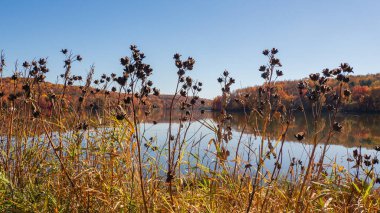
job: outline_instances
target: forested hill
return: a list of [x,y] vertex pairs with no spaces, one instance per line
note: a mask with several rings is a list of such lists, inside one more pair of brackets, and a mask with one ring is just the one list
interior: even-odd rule
[[[77,106],[83,95],[83,86],[67,85],[65,89],[63,84],[56,84],[48,82],[43,82],[33,86],[27,83],[27,79],[20,78],[15,81],[8,77],[0,79],[0,100],[3,107],[9,106],[9,100],[14,97],[16,104],[22,101],[26,93],[24,86],[29,85],[34,93],[38,93],[37,95],[38,99],[37,103],[39,108],[49,110],[52,103],[51,99],[53,98],[57,100],[64,94],[64,99],[66,103],[72,106]],[[125,93],[120,93],[109,85],[108,89],[93,87],[88,88],[86,97],[84,101],[84,107],[88,109],[94,108],[104,108],[105,101],[116,104],[117,102],[124,103],[125,98],[130,96]],[[173,97],[173,95],[160,94],[159,96],[150,95],[148,99],[156,108],[165,109],[169,108]],[[212,100],[202,98],[198,98],[195,107],[198,108],[211,108]],[[185,99],[178,95],[176,98],[176,103],[178,104]],[[188,103],[193,97],[189,97],[187,101]]]
[[[342,111],[361,112],[380,112],[380,73],[375,74],[357,75],[348,76],[350,80],[349,84],[349,88],[352,93],[349,102],[344,104]],[[299,99],[298,90],[297,84],[302,80],[295,80],[279,81],[275,83],[278,89],[278,94],[282,99],[284,103],[290,103],[293,99],[293,101]],[[231,97],[228,102],[227,109],[233,111],[243,111],[243,106],[234,100],[242,95],[249,94],[248,102],[254,103],[256,101],[255,96],[257,94],[257,90],[259,86],[250,87],[239,89],[231,93]],[[219,96],[214,99],[212,103],[213,109],[219,109],[220,107],[221,97]],[[339,82],[335,81],[329,82],[329,86],[334,87],[338,86]]]

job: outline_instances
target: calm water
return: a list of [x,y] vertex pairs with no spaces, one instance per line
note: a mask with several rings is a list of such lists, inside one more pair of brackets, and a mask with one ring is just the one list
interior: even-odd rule
[[[343,131],[335,134],[328,147],[325,163],[331,166],[333,162],[350,169],[354,164],[347,161],[347,158],[352,158],[353,149],[354,150],[361,146],[362,154],[377,155],[376,151],[373,148],[380,145],[380,114],[364,114],[360,115],[350,114],[339,114],[338,119],[343,125]],[[186,150],[199,153],[199,156],[190,155],[184,156],[184,160],[192,162],[196,159],[201,157],[203,164],[211,167],[214,161],[215,157],[213,146],[208,143],[211,138],[215,138],[215,134],[210,130],[198,122],[193,122],[190,127],[187,137],[188,146]],[[296,116],[290,127],[283,149],[284,156],[282,160],[284,168],[287,168],[292,158],[305,162],[311,150],[311,137],[306,136],[305,140],[300,143],[295,139],[294,134],[300,131],[307,131],[307,126],[303,114]],[[239,150],[239,154],[243,165],[246,163],[256,164],[256,157],[252,150],[258,150],[260,145],[260,138],[253,135],[252,126],[248,125],[245,132],[242,136],[242,143]],[[158,121],[158,124],[154,125],[148,122],[144,127],[146,131],[146,138],[154,137],[158,146],[163,146],[167,136],[168,120],[168,113],[162,112],[152,116],[152,120]],[[231,154],[228,159],[230,160],[234,159],[238,140],[240,136],[244,123],[244,117],[239,114],[233,114],[233,138],[228,145],[228,149]],[[321,139],[317,149],[317,160],[323,148],[324,139],[327,135],[326,131],[321,133]],[[211,123],[215,122],[216,114],[209,112],[203,116],[202,120]],[[266,161],[266,168],[269,169],[273,168],[273,157]],[[279,146],[275,146],[279,133],[277,132],[271,143],[279,150]],[[279,126],[270,126],[272,132],[278,131]],[[180,125],[176,122],[173,127],[174,134]],[[266,150],[268,146],[266,142],[264,146]],[[377,165],[376,174],[380,169]],[[172,120],[178,120],[177,116]],[[250,149],[252,155],[248,155]],[[327,117],[322,118],[327,120]]]

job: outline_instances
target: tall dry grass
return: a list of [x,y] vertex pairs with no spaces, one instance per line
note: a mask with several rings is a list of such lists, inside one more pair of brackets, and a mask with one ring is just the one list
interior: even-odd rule
[[[156,107],[148,97],[161,95],[150,79],[154,69],[144,62],[145,56],[136,46],[131,45],[131,56],[121,58],[122,71],[120,75],[103,75],[98,79],[94,79],[95,67],[91,66],[86,77],[72,75],[72,68],[83,58],[64,49],[64,73],[60,76],[62,84],[58,93],[41,89],[48,71],[47,59],[25,62],[20,66],[16,65],[11,77],[13,85],[4,95],[3,72],[6,68],[4,53],[1,54],[0,74],[1,101],[0,186],[0,211],[5,212],[316,212],[375,212],[379,211],[380,192],[374,186],[379,180],[375,165],[379,163],[376,155],[370,156],[358,149],[347,159],[353,167],[346,169],[335,162],[326,162],[326,151],[331,141],[343,128],[336,117],[342,102],[349,101],[350,93],[346,88],[352,68],[346,63],[337,68],[310,75],[308,79],[301,81],[298,86],[300,97],[289,105],[284,105],[276,87],[276,81],[283,75],[277,49],[264,50],[263,54],[269,61],[258,69],[265,82],[258,90],[252,107],[248,108],[248,94],[242,94],[234,101],[244,106],[245,123],[239,135],[232,135],[232,116],[226,109],[235,80],[227,70],[217,79],[221,86],[222,96],[222,105],[216,121],[212,122],[199,116],[195,104],[200,101],[198,96],[204,83],[190,78],[196,60],[190,57],[184,60],[178,53],[173,56],[177,74],[177,83],[170,104],[169,122],[166,140],[162,141],[149,137],[149,128],[146,121]],[[310,140],[313,146],[306,162],[282,152],[284,143],[296,111],[304,112],[308,125],[294,136],[300,141]],[[198,122],[215,133],[211,140],[196,139],[190,129],[194,122]],[[82,91],[77,102],[68,102],[68,87],[80,83]],[[243,135],[248,124],[253,131],[252,136],[259,139],[259,149],[255,150]],[[100,109],[88,99],[96,94],[102,98]],[[340,81],[339,88],[331,88],[326,85],[326,81]],[[306,112],[302,107],[306,101],[312,105],[312,112]],[[50,107],[48,111],[42,111],[41,100],[47,101]],[[328,111],[329,119],[327,123],[321,118],[322,111]],[[237,136],[237,146],[232,148],[227,144]],[[116,100],[109,97],[110,91],[120,92]],[[275,122],[279,127],[278,131],[270,131],[269,126]],[[266,164],[270,158],[274,158],[274,167],[268,168]],[[323,143],[321,155],[317,156],[317,144]],[[285,165],[282,160],[287,157],[292,158],[290,165]],[[215,160],[206,163],[205,156],[210,154]],[[179,109],[179,121],[175,121],[173,113]],[[209,149],[201,150],[202,144],[208,144]],[[307,120],[307,113],[312,113],[312,120]],[[321,134],[323,129],[328,129],[328,135]],[[380,147],[375,147],[376,153],[380,151]]]

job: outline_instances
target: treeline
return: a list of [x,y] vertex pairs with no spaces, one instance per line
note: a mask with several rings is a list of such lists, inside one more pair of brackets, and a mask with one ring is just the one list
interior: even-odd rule
[[[66,89],[63,84],[56,84],[44,81],[38,85],[38,88],[34,88],[38,93],[36,102],[38,106],[43,112],[48,113],[52,110],[54,100],[61,100],[62,95],[64,94],[63,100],[63,104],[71,106],[79,106],[82,101],[86,110],[96,111],[104,108],[106,104],[118,105],[119,104],[124,104],[132,95],[122,91],[120,92],[116,90],[111,86],[107,89],[96,87],[97,83],[95,79],[94,86],[89,88],[89,95],[87,96],[85,101],[82,100],[83,86],[75,85],[66,85]],[[11,106],[17,108],[18,104],[22,101],[21,97],[26,95],[25,85],[29,86],[27,78],[22,78],[12,79],[12,77],[1,78],[0,99],[0,105],[4,108],[11,107],[10,101],[11,99],[16,106]],[[169,109],[171,101],[174,96],[162,94],[158,96],[149,96],[149,102],[153,104],[155,109]],[[211,108],[212,100],[195,97],[198,99],[195,108]],[[184,101],[183,97],[177,97],[175,102],[176,104],[174,109],[179,109],[179,104]]]
[[[380,112],[380,73],[375,74],[359,75],[353,75],[349,76],[349,89],[351,93],[349,101],[342,106],[342,111],[353,112]],[[247,109],[253,108],[257,101],[257,96],[260,86],[253,86],[250,87],[239,89],[232,92],[227,104],[227,109],[231,111],[242,111],[246,108]],[[277,92],[284,104],[288,104],[292,102],[296,103],[300,102],[298,84],[304,80],[300,80],[288,80],[275,82]],[[212,108],[218,111],[221,107],[222,96],[218,96],[212,100]],[[335,89],[339,86],[339,82],[335,81],[330,81],[326,83],[331,87]],[[246,103],[241,103],[241,97],[245,96]],[[306,101],[303,106],[306,108],[310,108]]]

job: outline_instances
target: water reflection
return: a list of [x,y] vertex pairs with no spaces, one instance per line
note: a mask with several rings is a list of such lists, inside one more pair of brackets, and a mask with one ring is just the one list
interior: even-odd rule
[[[341,133],[336,133],[330,141],[330,144],[339,145],[346,147],[359,147],[359,146],[371,148],[377,145],[380,145],[380,114],[362,114],[358,115],[354,114],[344,114],[342,113],[337,116],[337,120],[343,124],[343,129]],[[294,136],[297,132],[303,131],[307,131],[307,123],[303,114],[296,114],[294,121],[291,124],[285,141],[292,142],[297,142]],[[157,111],[146,121],[149,122],[156,121],[160,123],[169,123],[169,111]],[[236,132],[240,132],[243,128],[245,121],[244,114],[234,113],[232,118],[233,123],[232,127]],[[203,114],[199,113],[199,112],[194,115],[195,120],[202,119],[210,119],[215,122],[218,114],[214,112],[207,111]],[[281,129],[277,123],[269,127],[270,131],[274,136],[279,136]],[[318,143],[324,143],[327,135],[328,128],[324,128],[326,129],[320,133],[321,137]],[[250,134],[254,134],[253,123],[249,123],[244,133]],[[173,122],[178,122],[180,116],[180,112],[174,112],[172,116]],[[324,114],[322,118],[322,123],[328,124],[328,115]],[[310,138],[306,137],[303,143],[311,143]],[[312,121],[312,117],[307,117],[309,125]]]
[[[358,116],[351,114],[340,114],[337,119],[343,124],[344,130],[333,137],[327,149],[325,163],[331,169],[334,164],[340,165],[349,170],[355,164],[346,160],[352,157],[353,150],[360,146],[363,154],[376,155],[375,146],[380,144],[379,120],[380,115],[374,114],[367,114]],[[301,143],[295,140],[294,134],[299,131],[306,130],[307,126],[303,114],[295,115],[295,119],[291,124],[287,138],[283,148],[284,155],[282,160],[283,166],[289,166],[293,158],[307,163],[308,157],[312,150],[311,139],[307,137]],[[204,127],[198,122],[194,122],[190,127],[187,150],[189,154],[193,148],[193,144],[197,144],[202,156],[202,164],[210,168],[215,160],[215,148],[207,142],[216,137],[214,132]],[[144,127],[148,129],[146,137],[155,137],[158,146],[164,146],[167,137],[168,119],[168,114],[164,112],[159,112],[159,114],[154,114],[147,120],[148,124]],[[255,163],[256,156],[252,152],[259,149],[260,142],[260,138],[254,135],[252,126],[250,124],[242,136],[242,145],[238,153],[241,164],[251,163]],[[237,145],[244,123],[244,116],[241,114],[233,114],[233,139],[227,144],[231,154],[228,159],[234,159]],[[194,120],[202,119],[208,122],[216,122],[217,113],[207,112],[202,115],[199,113],[194,116]],[[323,144],[327,134],[327,130],[320,133],[321,137],[316,151],[317,161],[323,149]],[[269,170],[273,168],[275,160],[272,155],[272,158],[265,161],[265,168]],[[269,128],[274,136],[278,137],[280,133],[279,126],[274,125]],[[194,162],[199,159],[194,157],[194,153],[188,155],[187,162]],[[180,117],[179,113],[174,113],[172,118],[173,122],[178,121]],[[149,124],[150,119],[160,122],[157,125]],[[178,123],[173,125],[173,129],[178,129]],[[268,143],[264,142],[265,149],[267,149]],[[275,146],[277,152],[280,146]],[[323,119],[328,120],[325,114]],[[276,137],[273,137],[273,141],[275,141]],[[377,164],[376,169],[380,169]],[[232,161],[228,162],[232,165]],[[306,119],[311,120],[311,118]]]

